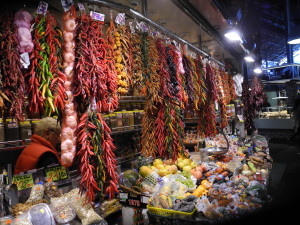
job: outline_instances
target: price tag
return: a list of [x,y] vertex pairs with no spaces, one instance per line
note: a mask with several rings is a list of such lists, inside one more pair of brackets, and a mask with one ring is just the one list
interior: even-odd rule
[[48,3],[41,1],[40,1],[38,6],[37,13],[40,14],[45,15],[47,11],[48,5]]
[[21,63],[26,70],[30,64],[30,60],[29,55],[26,51],[24,54],[23,52],[20,56]]
[[46,176],[49,180],[53,181],[57,181],[62,180],[68,178],[68,174],[66,168],[62,166],[55,166],[57,167],[46,168],[45,171]]
[[90,15],[92,19],[96,20],[101,21],[103,22],[105,18],[105,14],[98,13],[93,11],[90,11]]
[[129,22],[129,26],[131,31],[131,33],[135,33],[135,28],[134,30],[133,22]]
[[78,7],[80,11],[85,12],[85,8],[83,4],[82,3],[78,3]]
[[63,8],[65,12],[69,10],[74,3],[73,4],[73,0],[61,0],[61,3]]
[[32,174],[28,174],[30,175],[19,175],[13,176],[12,181],[12,183],[16,184],[19,191],[25,189],[30,188],[34,186],[34,182]]
[[140,26],[143,32],[147,32],[149,28],[148,28],[144,22],[142,22],[141,21]]
[[115,22],[120,25],[125,25],[125,13],[118,13],[116,17]]

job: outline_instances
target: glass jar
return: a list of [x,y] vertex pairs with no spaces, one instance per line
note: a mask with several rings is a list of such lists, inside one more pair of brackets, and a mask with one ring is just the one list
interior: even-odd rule
[[116,130],[119,131],[123,131],[123,127],[122,114],[121,112],[117,112],[116,115],[117,122],[117,126]]
[[141,124],[141,115],[139,110],[135,110],[134,113],[134,125],[136,126]]
[[128,113],[129,119],[129,127],[130,125],[129,129],[132,130],[134,129],[134,115],[133,111],[129,111]]
[[21,140],[30,139],[30,138],[32,134],[32,130],[30,121],[23,121],[25,122],[21,122],[19,123],[20,131],[20,136]]
[[[5,141],[11,141],[20,140],[19,126],[17,122],[12,120],[7,120],[4,126],[5,130]],[[11,147],[17,145],[15,144],[9,144],[5,146],[7,147]]]
[[122,113],[122,121],[124,130],[129,130],[129,115],[126,110],[123,110]]
[[115,113],[111,113],[113,114],[109,114],[109,118],[110,122],[108,123],[110,123],[110,127],[112,131],[115,131],[117,127],[117,117]]
[[[5,142],[5,130],[4,125],[2,119],[0,121],[0,142]],[[5,146],[5,144],[0,144],[0,148],[4,148]]]

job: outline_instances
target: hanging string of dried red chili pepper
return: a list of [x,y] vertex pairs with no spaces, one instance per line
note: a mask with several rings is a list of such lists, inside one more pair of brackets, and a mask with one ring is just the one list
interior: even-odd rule
[[242,84],[242,101],[244,104],[244,118],[245,122],[244,124],[247,131],[248,135],[251,135],[255,129],[254,120],[253,122],[255,115],[255,110],[253,106],[251,104],[251,93],[249,89],[249,85],[247,80],[245,78]]
[[64,108],[66,95],[64,85],[66,78],[65,74],[61,72],[62,68],[62,50],[61,50],[63,41],[62,37],[62,33],[58,26],[57,22],[53,16],[49,12],[45,15],[37,15],[34,20],[33,35],[33,41],[35,50],[30,54],[31,62],[27,76],[26,74],[28,88],[27,93],[28,105],[28,109],[31,116],[40,116],[43,114],[47,116],[58,115]]
[[209,63],[206,63],[206,79],[205,81],[207,89],[207,100],[204,106],[205,118],[206,118],[205,135],[207,137],[211,137],[216,135],[217,134],[216,123],[215,106],[214,108],[215,100],[217,100],[217,92],[216,79],[215,74]]
[[195,94],[195,90],[193,80],[193,73],[192,66],[190,61],[186,55],[183,55],[182,58],[183,67],[185,72],[183,75],[185,79],[184,78],[185,84],[185,90],[188,97],[188,99],[187,110],[191,110],[194,108]]
[[24,77],[21,68],[20,55],[18,51],[18,47],[19,43],[17,39],[17,31],[16,27],[14,23],[14,14],[9,12],[1,14],[0,19],[0,32],[1,36],[0,57],[0,102],[1,116],[8,117],[22,121],[24,117],[25,87]]
[[135,33],[131,34],[131,40],[130,40],[132,47],[132,61],[132,81],[133,89],[137,91],[139,93],[141,93],[142,86],[143,80],[143,65],[142,60],[141,43],[142,45],[141,38],[141,34],[139,33]]
[[220,119],[221,117],[220,127],[221,129],[225,128],[228,124],[228,120],[226,110],[225,95],[223,87],[223,83],[222,79],[221,72],[218,68],[215,68],[214,70],[216,78],[216,81],[218,89],[218,102],[220,110]]
[[234,85],[233,76],[229,74],[228,75],[228,84],[230,96],[231,101],[236,99],[237,98],[235,89]]
[[251,90],[251,106],[257,111],[261,110],[261,109],[263,106],[267,101],[267,97],[263,89],[263,86],[259,78],[255,75],[252,81]]
[[155,122],[158,115],[158,110],[157,105],[161,104],[162,98],[160,95],[160,78],[158,73],[159,69],[159,56],[158,51],[156,47],[156,40],[150,35],[147,37],[149,45],[149,78],[144,80],[144,84],[143,93],[146,98],[146,102],[144,110],[144,115],[142,121],[142,134],[141,141],[142,147],[141,151],[143,155],[156,157],[158,154],[158,149],[156,144],[157,140]]

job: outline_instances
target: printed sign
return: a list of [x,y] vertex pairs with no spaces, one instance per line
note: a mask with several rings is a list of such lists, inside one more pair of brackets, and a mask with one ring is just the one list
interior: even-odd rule
[[16,184],[19,191],[24,189],[31,188],[34,184],[34,182],[32,174],[28,174],[30,175],[19,175],[13,176],[12,181],[12,183]]
[[78,3],[78,7],[80,11],[85,12],[85,8],[83,4],[82,3]]
[[118,13],[116,17],[115,22],[120,25],[125,25],[125,13]]
[[37,13],[40,14],[45,15],[47,11],[48,5],[48,3],[41,1],[40,1],[38,6]]
[[73,4],[73,0],[61,0],[61,3],[63,8],[65,12],[69,10],[74,3]]
[[90,15],[92,19],[96,20],[101,21],[103,22],[105,18],[105,14],[98,13],[93,11],[90,11]]
[[55,166],[57,167],[46,168],[45,171],[46,176],[48,180],[54,181],[58,181],[61,180],[66,179],[68,178],[68,174],[66,168],[62,166]]

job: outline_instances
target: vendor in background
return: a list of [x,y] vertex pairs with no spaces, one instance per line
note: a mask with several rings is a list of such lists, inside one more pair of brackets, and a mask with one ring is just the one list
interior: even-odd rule
[[295,99],[294,104],[293,110],[294,122],[294,133],[291,138],[292,142],[293,141],[298,137],[299,139],[300,131],[300,94],[299,91]]
[[31,137],[31,143],[26,147],[24,149],[18,158],[15,167],[14,174],[16,174],[30,170],[47,166],[55,163],[58,164],[59,162],[59,156],[57,151],[55,148],[60,142],[61,127],[57,120],[51,117],[47,117],[38,121],[35,126],[33,134]]

